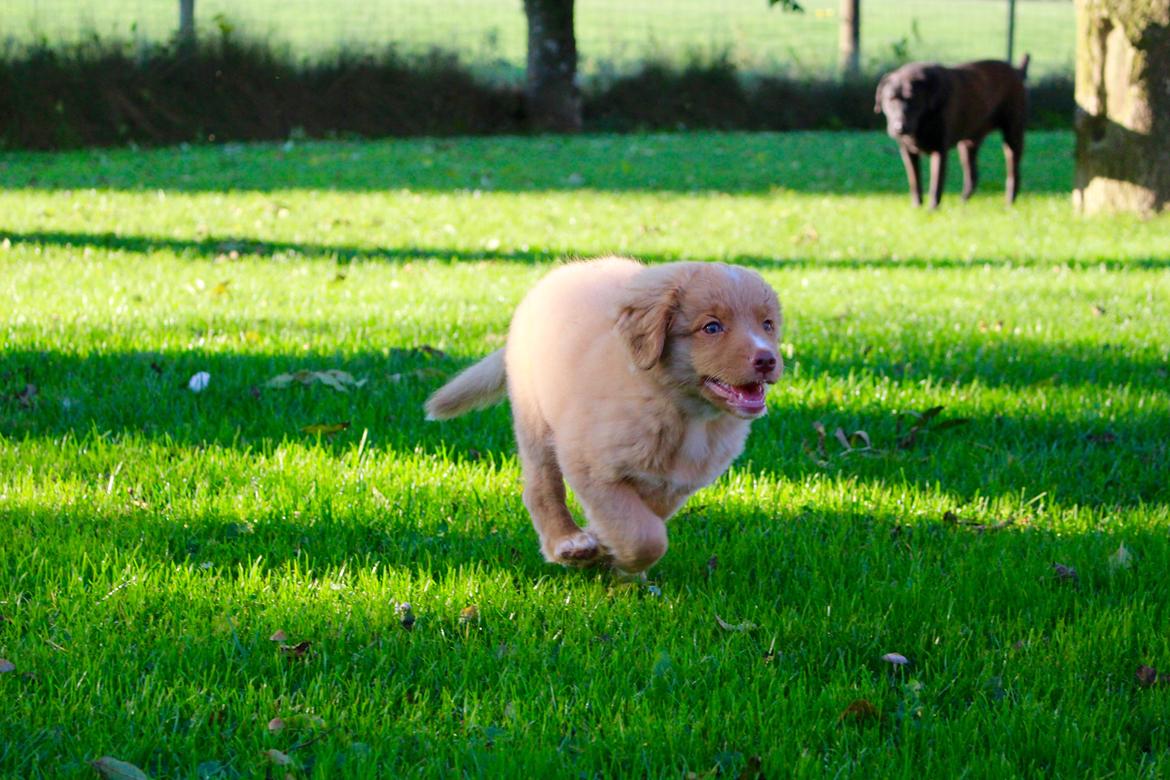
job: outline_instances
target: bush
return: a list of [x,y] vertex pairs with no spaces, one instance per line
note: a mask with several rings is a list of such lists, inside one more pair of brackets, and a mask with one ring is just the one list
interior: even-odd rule
[[[11,148],[52,149],[86,146],[283,139],[296,132],[309,137],[515,134],[526,130],[521,89],[480,80],[455,55],[437,51],[408,58],[390,49],[378,56],[340,56],[326,62],[297,63],[291,55],[225,35],[188,51],[169,45],[135,51],[125,45],[96,40],[66,48],[36,47],[0,60],[0,145]],[[583,98],[586,131],[670,130],[696,128],[727,130],[864,129],[882,126],[872,111],[875,77],[846,81],[743,75],[724,57],[679,68],[651,62],[635,73],[585,86]],[[1070,80],[1049,78],[1031,87],[1033,126],[1069,127],[1074,107]]]

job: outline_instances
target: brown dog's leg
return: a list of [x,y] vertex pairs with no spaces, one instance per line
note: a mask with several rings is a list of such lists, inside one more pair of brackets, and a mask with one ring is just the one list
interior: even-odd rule
[[977,157],[979,146],[979,141],[963,141],[958,144],[958,152],[964,178],[962,197],[964,201],[968,200],[976,189],[978,182]]
[[517,412],[515,422],[515,428],[524,481],[523,500],[540,539],[542,552],[547,561],[573,566],[586,566],[595,563],[602,552],[594,534],[580,528],[574,521],[566,505],[566,494],[562,472],[557,462],[550,431],[546,423],[531,413]]
[[912,152],[904,146],[899,147],[909,183],[913,205],[917,207],[921,206],[922,200],[921,180],[920,175],[919,154],[916,152]]
[[1017,197],[1020,181],[1020,158],[1022,158],[1024,134],[1022,123],[1018,127],[1012,126],[1005,128],[1003,149],[1005,158],[1006,175],[1005,190],[1005,198],[1008,205],[1012,205]]
[[930,209],[937,209],[941,200],[943,187],[945,182],[947,156],[945,152],[932,152],[930,160],[931,177],[930,186]]
[[636,573],[648,568],[664,555],[668,545],[665,521],[650,509],[632,488],[624,484],[581,483],[571,479],[575,494],[583,507],[589,522],[588,528],[595,534],[612,558],[615,567],[627,573]]

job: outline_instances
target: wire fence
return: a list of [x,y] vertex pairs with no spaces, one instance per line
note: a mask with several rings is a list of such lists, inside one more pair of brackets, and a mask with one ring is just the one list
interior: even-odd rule
[[[744,72],[822,76],[838,69],[839,0],[804,0],[804,13],[785,13],[762,0],[576,0],[576,24],[581,74],[587,78],[623,73],[651,61],[675,65],[725,59]],[[253,0],[245,3],[228,0],[195,0],[196,33],[200,38],[227,36],[261,41],[297,59],[318,60],[346,53],[376,53],[390,47],[407,54],[437,48],[457,54],[464,63],[490,77],[505,80],[521,79],[525,60],[526,24],[521,0]],[[950,63],[982,58],[1004,58],[1008,49],[1008,0],[861,0],[860,59],[862,71],[872,71],[898,61],[929,59]],[[148,46],[174,39],[179,19],[179,0],[4,0],[0,5],[0,43],[11,52],[31,43],[68,44],[95,38]],[[1015,3],[1014,52],[1031,54],[1035,75],[1069,75],[1074,68],[1074,12],[1072,0],[1019,0]]]

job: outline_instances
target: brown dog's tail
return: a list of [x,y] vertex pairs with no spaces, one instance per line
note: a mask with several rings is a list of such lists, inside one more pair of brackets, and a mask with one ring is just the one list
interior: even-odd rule
[[502,400],[506,392],[506,373],[503,349],[499,349],[461,372],[429,397],[424,406],[428,420],[440,420],[452,418],[472,410],[487,407]]
[[1030,61],[1030,54],[1025,53],[1019,65],[1016,69],[1019,75],[1021,80],[1025,80],[1027,76],[1027,71]]

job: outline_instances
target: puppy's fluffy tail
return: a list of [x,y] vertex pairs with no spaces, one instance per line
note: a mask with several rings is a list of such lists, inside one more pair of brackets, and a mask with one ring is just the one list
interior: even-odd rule
[[487,407],[502,400],[506,392],[506,376],[504,350],[499,349],[463,371],[429,397],[424,406],[428,420],[440,420],[452,418],[472,410]]
[[1019,74],[1021,80],[1025,80],[1027,76],[1027,71],[1030,61],[1030,54],[1025,53],[1016,70]]

